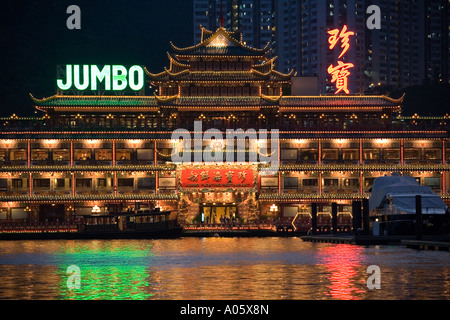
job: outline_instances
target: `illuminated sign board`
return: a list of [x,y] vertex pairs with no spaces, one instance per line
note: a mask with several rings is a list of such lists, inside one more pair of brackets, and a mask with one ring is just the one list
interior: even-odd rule
[[[342,91],[343,91],[347,94],[351,93],[348,89],[348,76],[352,75],[348,69],[353,68],[355,64],[349,63],[345,63],[342,61],[337,61],[337,65],[335,66],[332,64],[328,67],[327,72],[332,75],[331,82],[336,84],[337,91],[334,93],[337,94]],[[342,50],[337,59],[339,59],[344,56],[350,47],[349,41],[349,37],[355,34],[353,31],[347,31],[347,27],[345,24],[342,29],[343,30],[335,29],[326,32],[330,35],[328,39],[328,43],[330,44],[329,49],[333,50],[337,43],[340,41]]]
[[207,187],[218,188],[250,188],[254,187],[254,172],[250,169],[183,169],[181,172],[181,188],[203,188]]
[[65,79],[57,79],[57,87],[61,90],[67,90],[74,89],[82,91],[85,90],[98,90],[100,83],[103,90],[121,91],[130,88],[131,90],[138,91],[144,87],[144,70],[141,66],[135,65],[128,68],[120,65],[104,65],[102,69],[95,65],[66,65],[65,72]]

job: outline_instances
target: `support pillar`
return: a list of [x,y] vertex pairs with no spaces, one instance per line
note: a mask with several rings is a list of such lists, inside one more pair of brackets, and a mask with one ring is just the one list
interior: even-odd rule
[[353,234],[356,234],[358,229],[361,229],[362,218],[361,205],[362,205],[361,201],[353,201],[352,204],[352,215],[353,217],[352,222]]
[[333,234],[337,234],[337,204],[338,203],[334,202],[332,204],[332,232]]
[[311,223],[312,233],[313,235],[317,234],[317,203],[312,203],[311,206]]
[[422,240],[423,236],[423,226],[422,207],[422,199],[421,195],[417,195],[415,196],[416,216],[416,239],[418,240]]
[[365,198],[363,200],[363,231],[364,235],[369,235],[370,233],[370,229],[369,210],[369,199]]

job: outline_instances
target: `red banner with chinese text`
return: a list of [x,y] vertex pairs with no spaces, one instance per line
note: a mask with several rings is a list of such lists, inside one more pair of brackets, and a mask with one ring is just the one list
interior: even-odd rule
[[252,169],[181,169],[181,188],[250,188],[254,187],[254,178]]

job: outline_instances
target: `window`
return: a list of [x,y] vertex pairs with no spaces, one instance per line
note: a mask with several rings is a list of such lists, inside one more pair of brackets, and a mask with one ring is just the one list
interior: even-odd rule
[[359,150],[357,149],[345,149],[341,152],[343,152],[343,160],[359,160]]
[[298,149],[281,149],[281,160],[297,160]]
[[440,160],[441,158],[441,150],[439,149],[426,149],[424,152],[424,159],[429,160]]
[[56,161],[66,161],[70,160],[70,150],[68,149],[54,149],[53,152],[53,160]]
[[298,187],[298,178],[296,177],[284,177],[284,188],[287,189],[297,189]]
[[404,152],[404,159],[410,160],[419,159],[420,159],[420,150],[414,149],[405,149]]
[[33,187],[36,188],[50,188],[50,179],[34,179],[33,182]]
[[313,161],[318,159],[318,150],[316,149],[309,149],[307,150],[302,150],[301,155],[301,159],[304,161]]
[[384,152],[384,159],[387,160],[393,160],[400,159],[400,150],[396,149],[385,149]]
[[424,180],[424,185],[427,186],[431,187],[433,189],[440,189],[440,178],[438,177],[425,177]]
[[337,179],[329,179],[325,178],[324,181],[324,186],[330,186],[337,187],[339,184],[339,180]]
[[97,181],[97,187],[99,188],[103,188],[107,187],[107,179],[105,178],[98,178]]
[[48,150],[44,149],[33,149],[31,152],[31,160],[38,161],[43,161],[48,160],[48,155],[49,157]]
[[105,161],[109,161],[112,160],[112,150],[108,149],[96,149],[95,152],[95,160]]
[[153,149],[138,149],[137,152],[137,159],[141,161],[144,160],[153,160],[154,158],[154,156]]
[[26,185],[28,181],[29,180],[25,180],[25,184],[23,183],[24,181],[23,179],[12,179],[12,188],[19,189],[26,187],[28,186]]
[[127,161],[131,160],[131,158],[132,150],[124,149],[117,149],[116,152],[116,160],[123,161]]
[[344,178],[343,181],[343,187],[355,187],[359,186],[359,179],[355,178]]
[[0,179],[0,192],[6,192],[7,190],[7,179]]
[[58,178],[56,179],[55,180],[55,188],[64,188],[65,186],[65,179],[63,178]]
[[118,187],[133,187],[134,185],[134,179],[132,178],[119,178],[118,181]]
[[322,159],[325,160],[337,160],[338,158],[338,150],[336,149],[323,149],[322,154]]
[[74,159],[78,161],[92,160],[91,159],[91,150],[89,149],[75,149],[74,152]]
[[305,186],[318,186],[318,179],[302,179],[302,185]]
[[156,185],[156,181],[155,178],[138,178],[138,189],[155,189]]
[[6,160],[6,156],[7,154],[5,149],[0,149],[0,161],[4,161]]
[[12,149],[10,153],[10,160],[13,161],[22,161],[27,160],[27,153],[26,149]]
[[91,188],[92,186],[92,179],[88,178],[79,178],[81,179],[76,179],[76,187],[79,188]]
[[369,187],[373,186],[374,180],[377,178],[373,177],[367,177],[369,178],[365,178],[364,181],[364,185],[365,187]]
[[364,149],[363,154],[363,159],[366,160],[379,160],[380,158],[380,149]]

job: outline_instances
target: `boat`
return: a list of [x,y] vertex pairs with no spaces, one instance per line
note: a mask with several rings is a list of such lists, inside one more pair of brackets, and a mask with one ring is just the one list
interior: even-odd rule
[[76,229],[71,231],[54,231],[46,229],[41,231],[37,230],[26,232],[21,231],[17,232],[0,232],[0,240],[11,240],[34,239],[38,240],[45,239],[154,239],[177,238],[181,236],[183,230],[182,226],[178,224],[177,219],[170,219],[171,211],[160,211],[158,208],[153,210],[142,210],[135,212],[125,212],[102,214],[83,215],[80,220],[76,225]]
[[423,224],[423,230],[424,234],[443,234],[448,233],[448,221],[450,212],[448,207],[439,195],[434,192],[429,186],[421,186],[414,177],[404,176],[395,173],[390,176],[386,175],[375,179],[369,199],[369,216],[372,222],[379,223],[380,230],[382,235],[413,235],[416,229],[415,225],[416,219],[416,196],[421,195],[421,209]]

